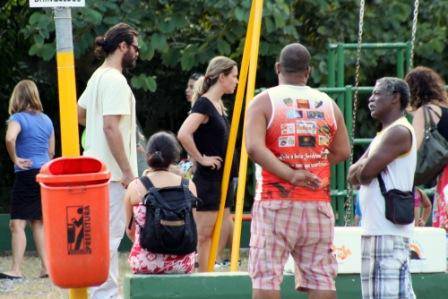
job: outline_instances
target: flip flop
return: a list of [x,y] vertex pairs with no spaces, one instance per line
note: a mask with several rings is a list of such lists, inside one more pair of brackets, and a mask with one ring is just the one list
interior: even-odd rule
[[47,274],[42,274],[38,277],[41,278],[43,279],[44,278],[49,278],[49,275]]
[[9,275],[4,273],[0,273],[0,279],[8,279],[12,280],[23,279],[23,277],[21,276],[17,276]]

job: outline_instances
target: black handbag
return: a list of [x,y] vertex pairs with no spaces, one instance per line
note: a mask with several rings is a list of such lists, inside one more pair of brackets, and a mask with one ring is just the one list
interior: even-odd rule
[[403,225],[412,223],[414,220],[414,195],[412,191],[403,191],[395,189],[392,189],[388,191],[386,190],[384,182],[380,173],[377,177],[379,183],[381,192],[385,200],[385,217],[390,221],[395,224]]
[[425,129],[423,142],[420,147],[417,154],[417,165],[414,180],[415,185],[419,185],[424,184],[433,180],[439,175],[448,162],[448,141],[439,133],[431,115],[428,110],[431,109],[430,107],[423,107],[425,124]]

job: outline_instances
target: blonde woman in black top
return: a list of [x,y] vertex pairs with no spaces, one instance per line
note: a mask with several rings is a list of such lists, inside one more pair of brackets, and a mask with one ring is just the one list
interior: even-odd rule
[[[192,98],[192,107],[191,112],[182,125],[178,133],[178,138],[185,149],[197,165],[193,180],[196,185],[198,196],[202,202],[197,206],[196,220],[198,232],[198,248],[199,272],[207,272],[207,267],[212,235],[219,208],[223,167],[229,132],[229,124],[225,108],[221,98],[225,94],[232,94],[235,90],[238,80],[238,70],[236,62],[224,56],[217,56],[210,61],[205,76],[197,81],[198,89]],[[224,246],[233,229],[233,225],[227,202],[226,204],[220,247]]]

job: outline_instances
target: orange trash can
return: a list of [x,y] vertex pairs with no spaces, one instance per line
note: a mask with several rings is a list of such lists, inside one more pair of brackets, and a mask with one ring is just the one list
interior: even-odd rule
[[45,248],[47,256],[49,275],[55,285],[65,288],[79,288],[98,285],[107,280],[109,265],[109,196],[108,189],[110,174],[104,163],[96,159],[88,157],[76,157],[54,159],[43,166],[36,178],[41,187],[41,195],[43,219],[45,235]]

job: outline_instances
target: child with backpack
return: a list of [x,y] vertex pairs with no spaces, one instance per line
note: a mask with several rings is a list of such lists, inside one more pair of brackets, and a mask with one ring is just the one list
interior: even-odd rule
[[179,159],[180,147],[173,134],[166,132],[160,132],[151,136],[147,145],[146,155],[149,168],[142,177],[133,181],[128,186],[124,200],[125,204],[126,220],[129,224],[126,230],[127,236],[134,242],[128,259],[132,272],[136,274],[190,273],[194,271],[195,255],[197,243],[197,233],[193,215],[195,211],[196,189],[194,183],[183,178],[179,175],[170,171],[170,166]]

